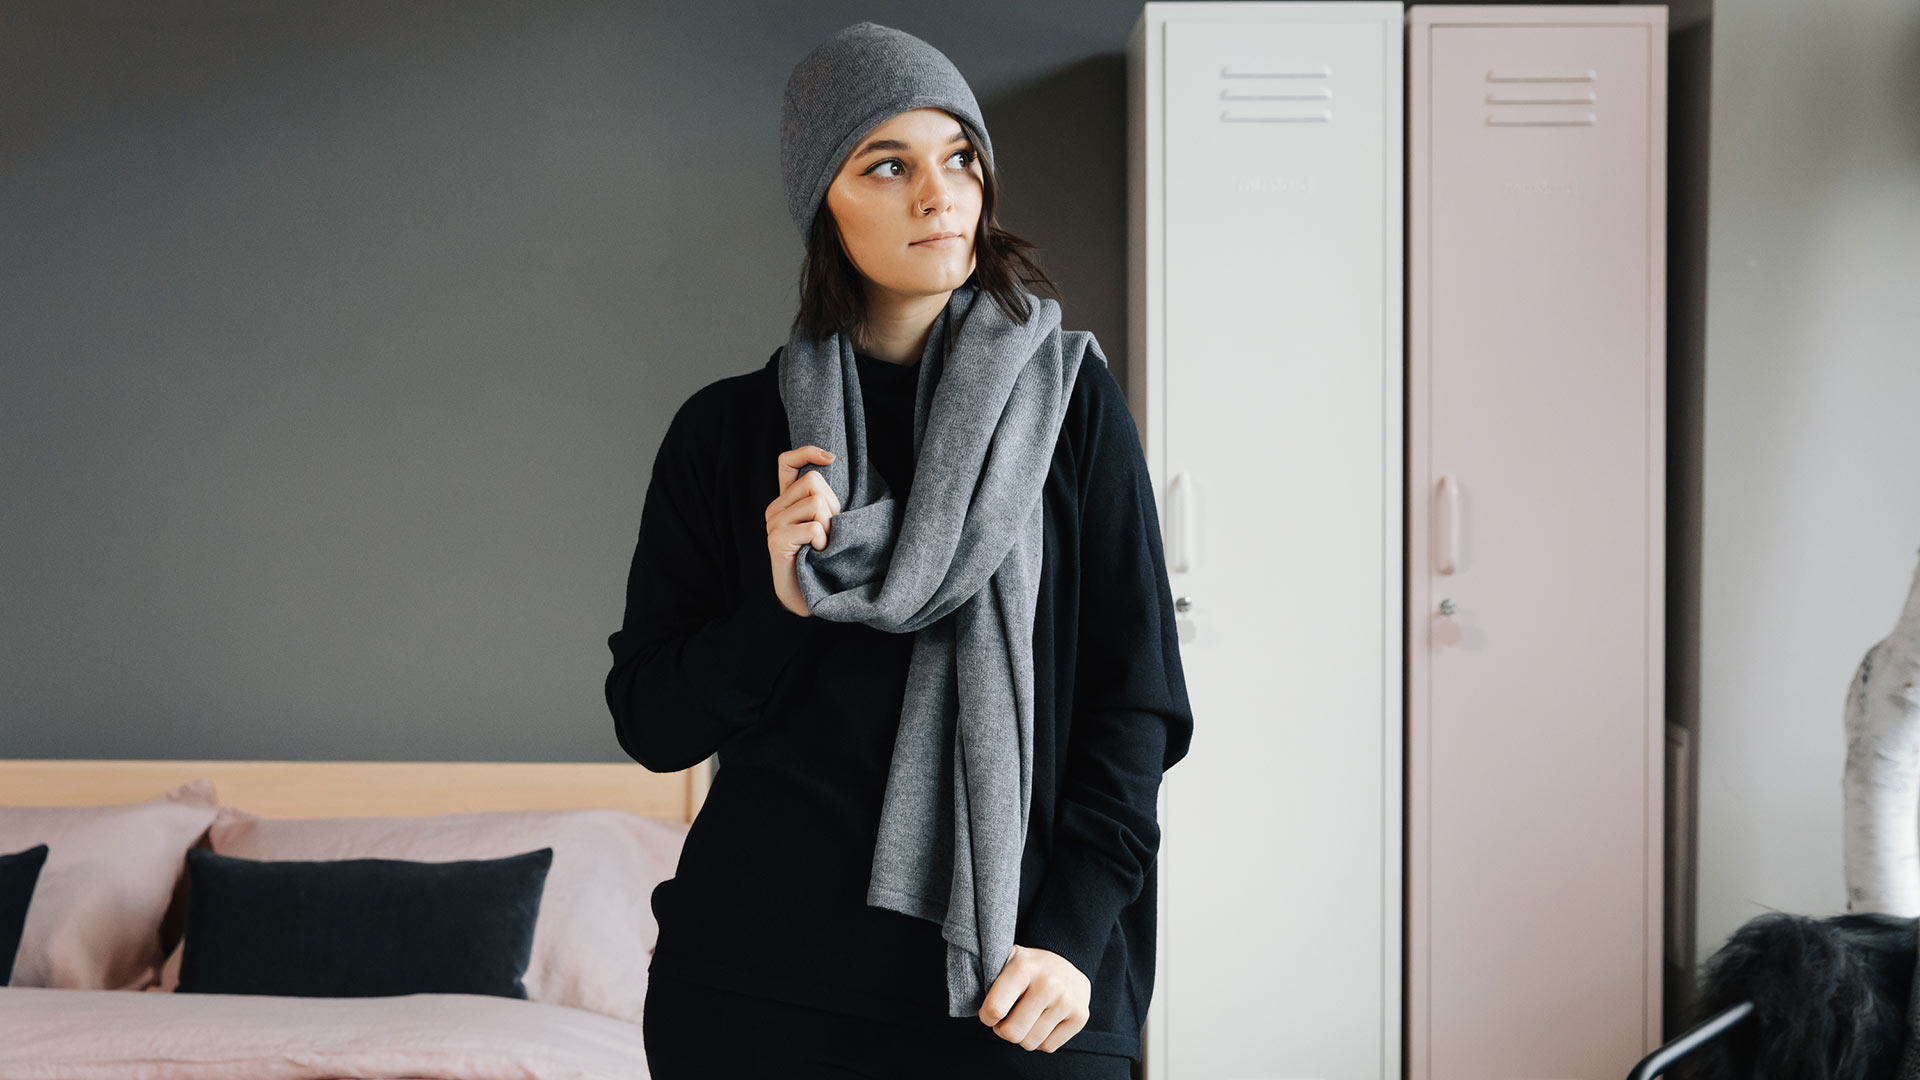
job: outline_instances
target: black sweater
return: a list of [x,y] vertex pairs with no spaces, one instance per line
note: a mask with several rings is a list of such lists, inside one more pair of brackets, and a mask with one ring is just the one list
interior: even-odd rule
[[[676,871],[651,897],[660,937],[649,969],[727,989],[873,1018],[945,1018],[945,944],[937,924],[864,903],[913,637],[787,611],[774,596],[764,514],[778,490],[777,454],[791,448],[775,353],[760,369],[720,379],[696,391],[676,412],[660,445],[644,500],[622,627],[608,639],[613,661],[604,689],[621,747],[652,772],[679,771],[721,754],[713,784],[689,831]],[[1059,953],[1091,979],[1090,1021],[1061,1048],[1137,1056],[1155,972],[1157,796],[1163,772],[1187,753],[1192,725],[1152,489],[1136,428],[1121,389],[1102,360],[1089,352],[1081,364],[1044,487],[1044,552],[1033,632],[1035,707],[1033,799],[1023,860],[1015,943]],[[912,485],[911,421],[918,368],[858,355],[873,463],[903,500]],[[981,1038],[1000,1038],[976,1020]]]

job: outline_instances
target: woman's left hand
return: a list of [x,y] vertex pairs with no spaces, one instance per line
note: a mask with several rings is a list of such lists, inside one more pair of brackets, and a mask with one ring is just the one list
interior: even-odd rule
[[1047,950],[1014,945],[1013,953],[987,992],[978,1019],[993,1028],[996,1034],[1029,1050],[1040,1049],[1051,1053],[1082,1029],[1090,1017],[1090,979],[1061,955]]

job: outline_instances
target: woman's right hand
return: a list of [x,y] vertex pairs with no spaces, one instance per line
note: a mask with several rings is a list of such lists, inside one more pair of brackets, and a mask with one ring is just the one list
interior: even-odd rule
[[779,493],[766,509],[767,536],[775,591],[783,606],[800,616],[812,616],[797,579],[797,551],[809,543],[818,551],[828,545],[831,517],[840,511],[841,502],[819,470],[800,475],[800,468],[809,463],[825,464],[835,460],[836,454],[811,444],[781,453],[778,458]]

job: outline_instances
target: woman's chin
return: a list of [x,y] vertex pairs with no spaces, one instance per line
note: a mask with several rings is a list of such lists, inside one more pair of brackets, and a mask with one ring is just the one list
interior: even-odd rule
[[950,292],[965,283],[971,275],[972,268],[964,262],[957,265],[929,266],[916,267],[899,275],[886,283],[891,290],[898,293],[924,296]]

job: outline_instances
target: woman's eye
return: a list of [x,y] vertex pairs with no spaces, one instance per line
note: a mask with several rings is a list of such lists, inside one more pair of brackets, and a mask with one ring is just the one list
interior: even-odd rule
[[[898,171],[889,174],[876,172],[885,167],[901,168],[902,164],[898,159],[888,158],[876,163],[867,170],[867,175],[880,175],[895,176],[899,175]],[[970,166],[975,158],[975,151],[968,149],[960,149],[949,155],[949,160],[956,156],[965,158],[960,168],[965,169]]]

